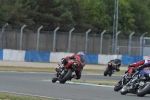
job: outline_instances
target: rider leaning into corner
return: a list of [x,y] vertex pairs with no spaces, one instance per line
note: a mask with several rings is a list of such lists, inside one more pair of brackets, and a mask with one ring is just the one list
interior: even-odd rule
[[80,62],[79,67],[79,68],[76,72],[75,70],[75,74],[72,75],[71,80],[72,78],[79,79],[81,78],[82,71],[84,66],[85,66],[86,62],[84,56],[85,55],[84,52],[81,51],[76,54],[71,55],[73,56],[68,56],[64,58],[61,59],[61,62],[64,66],[67,65],[68,61],[68,59],[75,59],[79,61]]
[[108,62],[108,67],[109,65],[111,69],[111,65],[116,71],[120,71],[121,61],[121,59],[115,58],[117,59],[113,59]]
[[139,66],[143,66],[142,65],[147,67],[148,68],[140,67],[145,69],[143,70],[148,70],[150,67],[147,66],[148,64],[150,66],[150,56],[147,56],[145,60],[142,60],[129,65],[128,68],[129,69],[125,72],[128,72],[128,78],[131,78],[132,74],[138,69],[139,69]]

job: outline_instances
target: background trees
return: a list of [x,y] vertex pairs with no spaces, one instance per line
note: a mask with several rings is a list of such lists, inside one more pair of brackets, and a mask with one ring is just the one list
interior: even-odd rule
[[[82,32],[90,28],[91,28],[93,33],[98,34],[99,34],[104,30],[106,29],[108,33],[111,33],[113,29],[114,6],[114,1],[112,0],[0,0],[0,27],[1,27],[6,23],[8,22],[11,26],[13,28],[19,28],[23,25],[26,24],[29,29],[37,29],[39,26],[44,25],[43,30],[53,31],[55,28],[59,26],[60,27],[60,31],[68,31],[72,28],[74,27],[76,32]],[[133,31],[139,33],[135,35],[140,35],[145,32],[150,32],[150,0],[119,0],[119,8],[118,13],[119,17],[118,22],[118,30],[121,30],[123,34],[129,34]]]

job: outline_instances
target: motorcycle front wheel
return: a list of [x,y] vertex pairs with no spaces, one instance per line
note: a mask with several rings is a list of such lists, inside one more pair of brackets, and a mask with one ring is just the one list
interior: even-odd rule
[[108,67],[107,67],[105,71],[104,72],[104,76],[107,76],[110,70]]
[[53,79],[52,77],[52,83],[55,83],[57,80],[58,79],[54,77]]
[[128,93],[128,89],[126,88],[129,87],[125,85],[121,90],[120,92],[123,96],[124,95]]
[[114,86],[114,91],[116,91],[116,92],[122,89],[122,85],[118,83],[118,84]]
[[70,78],[72,74],[72,70],[70,69],[68,69],[67,73],[64,75],[65,76],[60,79],[59,80],[60,83],[65,83],[69,78],[70,80]]

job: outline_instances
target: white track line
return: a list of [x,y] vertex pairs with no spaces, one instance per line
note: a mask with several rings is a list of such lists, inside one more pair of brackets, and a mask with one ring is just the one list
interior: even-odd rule
[[[72,84],[82,85],[95,86],[106,87],[113,88],[114,86],[103,85],[99,85],[87,83],[83,83],[75,82],[68,82],[68,81],[65,83]],[[51,80],[41,80],[44,81],[51,82]],[[60,83],[58,81],[55,82]]]

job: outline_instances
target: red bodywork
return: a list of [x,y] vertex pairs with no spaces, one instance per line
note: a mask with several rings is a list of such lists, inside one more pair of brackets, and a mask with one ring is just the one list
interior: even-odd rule
[[135,66],[136,67],[142,65],[145,63],[145,60],[141,60],[141,61],[131,64],[129,69],[128,70],[129,73],[132,73]]
[[[150,61],[141,60],[141,61],[131,64],[129,69],[128,70],[129,73],[132,73],[134,68],[135,67],[140,66],[147,62],[148,62]],[[144,68],[144,70],[147,70],[149,68]]]
[[71,65],[72,67],[72,65],[74,62],[78,64],[78,69],[77,67],[76,71],[80,70],[79,66],[79,62],[80,61],[76,60],[69,59],[68,62],[65,67],[68,69]]

